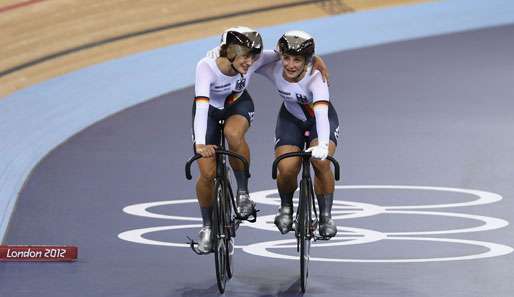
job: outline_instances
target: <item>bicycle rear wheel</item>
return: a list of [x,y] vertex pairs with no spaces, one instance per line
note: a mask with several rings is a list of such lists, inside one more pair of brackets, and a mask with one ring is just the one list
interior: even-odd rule
[[311,211],[311,201],[312,197],[310,197],[311,194],[309,188],[309,184],[307,180],[302,180],[300,186],[299,208],[298,221],[299,231],[300,258],[300,280],[301,290],[304,294],[307,286],[308,270],[310,255],[310,232],[309,234]]
[[213,243],[215,259],[215,263],[217,283],[220,293],[224,293],[226,283],[228,279],[227,270],[227,251],[225,231],[225,210],[224,206],[225,192],[224,186],[218,179],[215,184],[215,198],[213,208]]

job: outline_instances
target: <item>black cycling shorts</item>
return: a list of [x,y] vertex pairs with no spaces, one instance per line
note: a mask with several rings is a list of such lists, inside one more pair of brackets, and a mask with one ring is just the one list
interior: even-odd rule
[[[277,120],[275,132],[275,149],[280,146],[287,145],[293,145],[298,147],[302,150],[310,144],[312,140],[317,138],[316,122],[314,117],[308,119],[304,122],[289,113],[283,103],[282,105]],[[339,122],[337,114],[331,103],[329,101],[329,106],[328,115],[330,127],[330,140],[334,142],[337,146],[337,139],[339,135]]]

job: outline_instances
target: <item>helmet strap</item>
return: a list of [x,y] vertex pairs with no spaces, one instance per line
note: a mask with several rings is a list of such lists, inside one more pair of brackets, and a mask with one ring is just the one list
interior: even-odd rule
[[230,61],[230,65],[233,70],[239,74],[240,74],[241,77],[243,77],[243,75],[240,71],[235,68],[233,63],[234,63],[236,57],[235,57],[231,59],[226,58]]

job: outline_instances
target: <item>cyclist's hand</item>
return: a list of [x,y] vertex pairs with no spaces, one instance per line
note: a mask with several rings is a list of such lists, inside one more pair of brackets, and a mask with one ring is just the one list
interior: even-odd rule
[[312,67],[310,75],[312,75],[316,69],[317,70],[321,72],[323,82],[327,82],[327,85],[329,85],[329,73],[328,68],[324,61],[318,56],[314,56],[313,59],[312,64],[313,62]]
[[312,157],[317,159],[324,160],[327,158],[328,154],[328,144],[326,143],[322,143],[316,146],[313,146],[307,149],[306,152],[311,152]]
[[217,59],[220,55],[220,47],[218,46],[210,50],[206,53],[206,57],[208,57],[212,59]]
[[197,153],[201,155],[205,158],[210,158],[215,156],[215,149],[218,147],[215,145],[209,145],[201,144],[197,144],[195,145],[196,153]]

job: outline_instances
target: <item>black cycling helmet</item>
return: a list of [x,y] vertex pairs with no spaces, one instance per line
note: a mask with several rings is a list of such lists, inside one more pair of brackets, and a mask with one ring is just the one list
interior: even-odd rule
[[280,54],[299,55],[305,57],[306,63],[310,62],[315,52],[315,45],[313,37],[307,33],[303,31],[295,31],[297,30],[284,33],[277,43],[277,47]]
[[250,53],[255,56],[257,56],[262,52],[263,44],[261,35],[253,29],[247,27],[241,26],[233,27],[226,30],[225,31],[222,36],[220,45],[221,49],[220,56],[226,57],[232,61],[236,56]]

